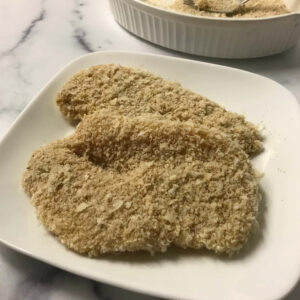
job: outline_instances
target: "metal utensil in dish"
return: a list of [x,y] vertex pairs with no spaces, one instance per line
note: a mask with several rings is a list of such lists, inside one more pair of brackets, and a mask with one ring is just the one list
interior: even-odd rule
[[193,7],[196,9],[212,12],[219,13],[230,13],[236,10],[241,6],[247,2],[249,1],[247,0],[183,0],[185,4]]

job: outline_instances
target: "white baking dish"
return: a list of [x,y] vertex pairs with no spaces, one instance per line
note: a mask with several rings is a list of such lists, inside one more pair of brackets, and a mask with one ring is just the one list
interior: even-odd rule
[[[218,18],[193,16],[178,13],[154,7],[137,0],[110,0],[110,4],[113,15],[117,22],[126,29],[136,35],[146,40],[164,47],[183,52],[203,56],[225,58],[249,58],[260,57],[279,53],[286,50],[295,45],[300,35],[300,13],[291,13],[272,17],[249,19],[240,19]],[[292,2],[295,0],[287,0],[286,1]]]

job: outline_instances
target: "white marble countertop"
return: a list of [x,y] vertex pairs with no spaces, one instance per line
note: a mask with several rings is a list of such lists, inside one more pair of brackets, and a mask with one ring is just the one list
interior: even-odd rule
[[[20,0],[16,1],[6,0],[0,0],[0,140],[4,135],[12,123],[30,100],[56,72],[72,59],[87,52],[111,50],[136,51],[183,57],[235,67],[264,75],[280,83],[292,92],[300,103],[300,41],[297,46],[282,54],[265,58],[246,60],[227,60],[188,56],[155,46],[141,40],[128,33],[115,23],[110,12],[107,0]],[[34,260],[0,245],[0,299],[9,299],[13,300],[26,299],[53,299],[153,299],[154,298],[119,289],[79,277]],[[300,282],[285,299],[292,300],[300,299]]]

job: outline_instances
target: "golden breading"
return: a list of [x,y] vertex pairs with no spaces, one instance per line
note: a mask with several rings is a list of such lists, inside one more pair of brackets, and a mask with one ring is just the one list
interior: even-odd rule
[[42,147],[33,154],[23,177],[23,187],[31,197],[40,220],[61,242],[74,251],[94,257],[104,253],[145,250],[151,253],[164,252],[171,244],[186,248],[207,248],[219,253],[235,253],[243,246],[256,223],[259,198],[257,179],[246,154],[237,143],[233,142],[223,134],[191,122],[186,123],[159,119],[150,114],[132,118],[116,115],[108,111],[100,110],[83,118],[72,136]]
[[239,143],[242,148],[249,154],[258,153],[262,148],[259,133],[253,125],[245,120],[243,116],[229,112],[217,104],[205,98],[182,87],[179,83],[171,82],[147,72],[131,68],[114,65],[100,65],[91,67],[76,74],[65,84],[61,91],[57,96],[57,103],[64,116],[71,122],[78,122],[82,119],[84,115],[92,113],[98,109],[110,109],[122,115],[129,116],[138,116],[145,113],[151,113],[160,115],[171,120],[182,121],[192,121],[199,125],[203,124],[208,127],[220,130]]

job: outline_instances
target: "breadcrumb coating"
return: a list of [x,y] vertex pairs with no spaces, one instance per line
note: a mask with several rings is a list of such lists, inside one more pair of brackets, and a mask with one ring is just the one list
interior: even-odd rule
[[126,116],[138,116],[145,113],[151,113],[159,115],[171,120],[180,121],[193,121],[195,124],[202,125],[218,130],[227,134],[232,140],[237,141],[248,155],[257,153],[262,150],[261,138],[259,133],[254,125],[246,121],[244,117],[235,113],[229,112],[219,105],[189,90],[184,88],[178,83],[168,81],[151,73],[137,69],[115,65],[97,65],[84,70],[74,75],[64,86],[58,95],[56,100],[59,107],[64,116],[71,122],[77,123],[82,119],[84,115],[90,114],[99,109],[109,109]]
[[233,142],[222,132],[189,122],[172,121],[149,114],[136,117],[120,116],[109,110],[99,110],[84,117],[73,135],[42,147],[33,153],[23,177],[23,187],[31,198],[41,222],[67,247],[79,253],[95,257],[104,253],[145,250],[151,253],[166,251],[169,246],[174,245],[185,248],[206,248],[218,253],[232,254],[240,250],[247,240],[256,223],[259,199],[257,178],[246,154],[237,143]]

